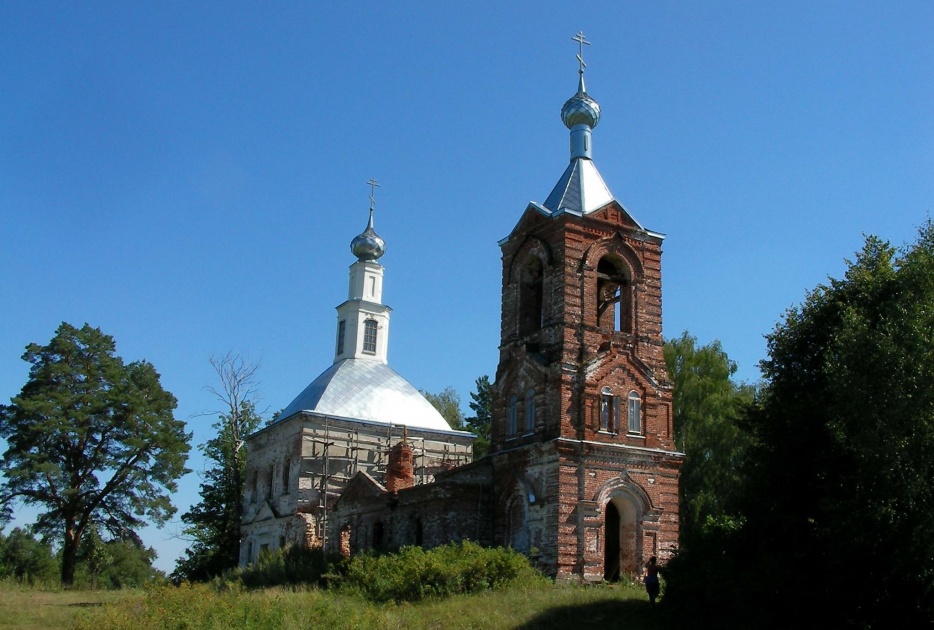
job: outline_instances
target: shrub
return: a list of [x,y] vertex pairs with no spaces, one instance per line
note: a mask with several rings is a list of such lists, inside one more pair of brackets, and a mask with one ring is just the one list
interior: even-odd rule
[[239,580],[246,588],[258,588],[285,585],[307,584],[312,585],[323,585],[325,576],[333,572],[341,556],[328,555],[322,549],[307,549],[296,544],[282,549],[262,552],[256,562],[244,568],[235,569],[227,577],[232,580]]
[[363,554],[354,557],[344,564],[340,584],[342,590],[356,592],[375,602],[413,602],[428,598],[436,598],[491,589],[498,589],[508,585],[542,585],[547,580],[533,568],[526,557],[510,549],[489,549],[468,541],[453,543],[427,551],[420,547],[403,547],[396,553],[383,555]]

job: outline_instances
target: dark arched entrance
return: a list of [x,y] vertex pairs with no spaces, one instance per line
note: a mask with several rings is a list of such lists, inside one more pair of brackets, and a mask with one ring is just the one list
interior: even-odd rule
[[638,539],[640,535],[638,524],[637,510],[631,499],[627,495],[613,497],[605,506],[604,551],[604,578],[609,581],[619,580],[621,576],[633,578],[638,575],[640,564]]
[[609,502],[606,507],[605,530],[605,547],[604,570],[604,579],[607,581],[618,581],[620,573],[620,549],[619,545],[620,525],[620,519],[619,512],[613,503]]

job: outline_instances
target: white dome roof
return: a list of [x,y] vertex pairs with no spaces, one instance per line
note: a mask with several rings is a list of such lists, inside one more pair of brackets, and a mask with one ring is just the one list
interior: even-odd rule
[[331,416],[442,431],[452,431],[451,427],[425,397],[405,379],[381,361],[361,359],[345,359],[335,363],[320,375],[284,409],[280,417],[283,420],[302,411],[306,411]]

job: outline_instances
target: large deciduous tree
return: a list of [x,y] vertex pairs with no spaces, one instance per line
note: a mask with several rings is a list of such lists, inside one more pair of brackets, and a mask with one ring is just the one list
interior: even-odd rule
[[9,405],[0,407],[0,436],[6,439],[8,447],[3,456],[4,478],[0,491],[3,504],[8,507],[19,501],[40,507],[36,530],[56,536],[62,543],[61,582],[68,587],[73,583],[77,552],[83,535],[95,523],[118,537],[127,537],[148,520],[162,525],[175,511],[169,496],[177,490],[176,480],[184,474],[190,439],[183,422],[173,418],[177,400],[161,386],[157,370],[145,360],[126,364],[115,353],[114,338],[86,324],[80,329],[63,322],[48,345],[29,344],[22,358],[31,364],[29,380]]
[[743,487],[736,505],[743,517],[742,526],[701,547],[693,546],[672,563],[667,598],[678,609],[691,611],[692,621],[711,627],[734,627],[738,619],[750,627],[931,627],[934,618],[934,410],[934,225],[928,220],[914,243],[900,250],[871,236],[841,278],[829,280],[808,293],[802,305],[789,309],[767,338],[769,357],[760,364],[765,380],[756,404],[741,422],[750,442],[742,471]]
[[[768,338],[769,358],[761,363],[767,383],[760,410],[749,419],[755,441],[750,474],[750,521],[755,530],[756,554],[770,560],[772,592],[786,592],[802,602],[812,601],[840,622],[871,626],[895,619],[904,627],[934,623],[934,432],[934,228],[929,220],[919,231],[918,240],[901,250],[870,236],[841,279],[831,279],[808,294],[803,305],[790,309]],[[800,579],[803,567],[814,567],[819,578],[806,585]]]
[[699,347],[697,339],[686,331],[680,337],[665,342],[664,353],[667,370],[673,385],[673,414],[676,443],[686,455],[680,478],[681,545],[689,545],[697,541],[712,527],[731,527],[737,515],[731,511],[731,505],[742,488],[743,482],[739,469],[749,439],[739,426],[739,419],[754,399],[753,386],[735,383],[733,377],[738,367],[728,356],[718,340]]
[[256,375],[259,365],[234,354],[229,353],[223,356],[210,358],[219,379],[220,388],[208,387],[224,408],[213,426],[217,434],[200,447],[209,463],[202,475],[200,501],[181,517],[186,525],[184,532],[194,541],[180,560],[173,575],[176,580],[207,580],[237,566],[239,559],[243,487],[245,478],[246,460],[245,438],[260,427],[261,419],[255,408],[257,382]]

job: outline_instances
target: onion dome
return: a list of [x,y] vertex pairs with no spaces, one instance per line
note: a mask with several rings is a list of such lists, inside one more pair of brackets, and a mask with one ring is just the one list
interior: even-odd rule
[[350,246],[353,254],[361,261],[375,261],[384,255],[386,248],[384,240],[375,232],[373,225],[373,209],[371,206],[367,228],[359,235],[353,239]]
[[583,76],[583,72],[581,70],[578,92],[571,98],[565,102],[561,110],[561,117],[563,122],[568,129],[572,129],[576,125],[583,124],[592,129],[599,123],[601,112],[599,104],[586,93]]

